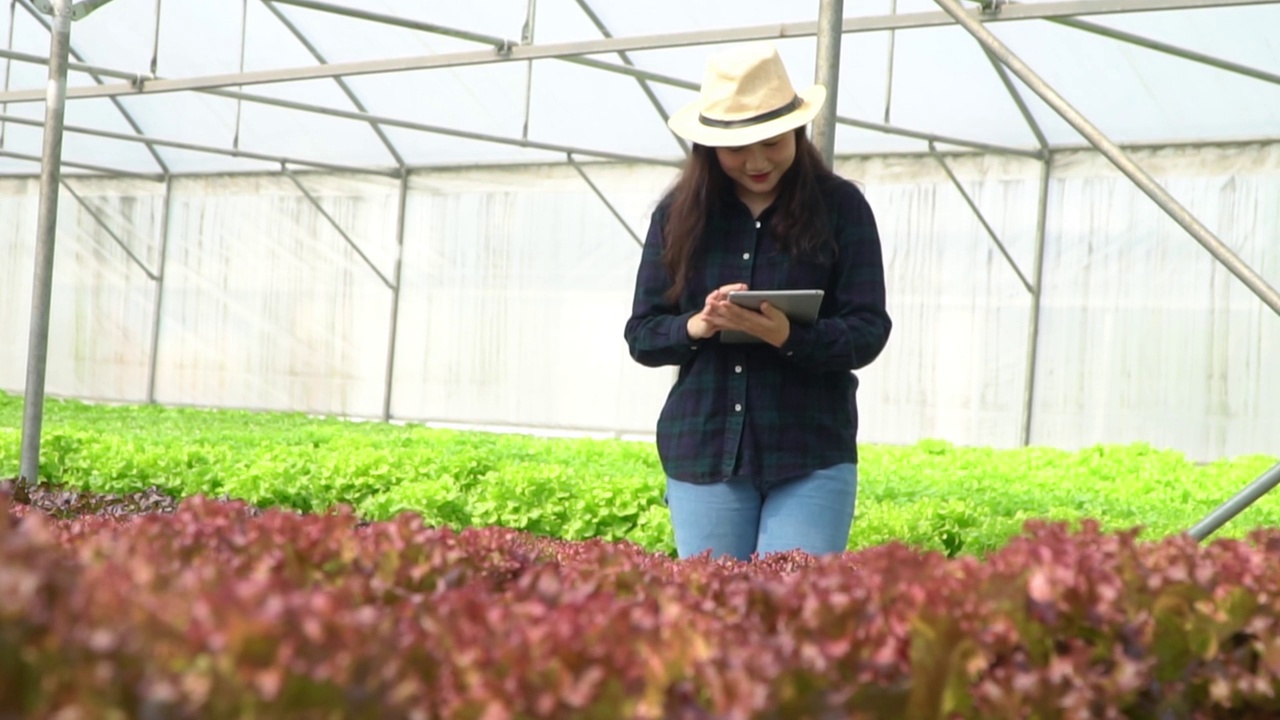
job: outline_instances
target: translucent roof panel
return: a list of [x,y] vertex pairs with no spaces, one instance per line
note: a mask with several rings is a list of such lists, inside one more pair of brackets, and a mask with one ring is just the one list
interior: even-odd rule
[[[774,38],[796,86],[808,85],[815,73],[817,3],[781,3],[774,0],[655,0],[640,4],[587,0],[488,0],[483,3],[405,3],[388,0],[256,0],[246,3],[160,2],[152,0],[115,0],[72,26],[73,61],[90,67],[70,72],[64,159],[70,171],[103,169],[145,175],[278,170],[281,166],[392,171],[401,164],[413,167],[562,162],[570,157],[678,163],[683,151],[662,118],[694,99],[707,55],[733,41]],[[1142,11],[1115,13],[1116,3],[1099,0],[1036,0],[1005,5],[986,25],[1041,77],[1111,138],[1121,143],[1162,144],[1275,139],[1280,123],[1280,0],[1143,0],[1132,4]],[[924,152],[930,147],[1037,151],[1039,130],[1052,146],[1082,146],[1085,140],[1019,79],[1000,72],[975,39],[949,19],[932,0],[861,0],[845,3],[847,27],[842,49],[835,150],[841,154]],[[48,22],[28,0],[18,0],[0,19],[5,85],[0,92],[0,173],[33,173],[40,148],[47,66],[28,60],[49,54]],[[522,58],[527,38],[553,57]],[[1027,106],[1034,124],[1025,118],[1010,87]],[[129,82],[142,77],[141,92]]]

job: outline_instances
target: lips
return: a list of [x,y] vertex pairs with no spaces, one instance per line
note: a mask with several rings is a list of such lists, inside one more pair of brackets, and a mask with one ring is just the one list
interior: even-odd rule
[[748,178],[754,182],[759,183],[766,181],[770,177],[771,173],[764,173],[760,174],[749,174]]

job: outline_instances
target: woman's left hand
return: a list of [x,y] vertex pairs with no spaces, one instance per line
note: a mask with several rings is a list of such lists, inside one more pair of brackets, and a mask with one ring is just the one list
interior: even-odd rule
[[790,323],[785,314],[767,302],[762,303],[759,312],[734,304],[726,299],[713,301],[707,312],[714,324],[722,329],[738,330],[755,336],[775,347],[779,347],[788,339],[790,332]]

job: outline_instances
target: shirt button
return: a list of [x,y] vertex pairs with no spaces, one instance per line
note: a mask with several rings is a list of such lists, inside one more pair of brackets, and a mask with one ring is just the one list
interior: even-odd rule
[[735,365],[735,373],[740,373],[743,371],[743,367],[741,365],[737,365],[736,367]]
[[744,260],[749,260],[750,258],[750,253],[748,252],[743,254],[743,256],[742,256]]
[[737,412],[741,412],[742,410],[742,405],[740,404],[735,404],[735,411]]
[[756,222],[755,220],[755,228],[758,229],[761,227],[761,223],[758,219]]

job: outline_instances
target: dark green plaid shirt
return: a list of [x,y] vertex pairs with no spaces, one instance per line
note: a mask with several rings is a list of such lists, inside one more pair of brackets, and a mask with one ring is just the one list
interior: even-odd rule
[[[637,276],[632,314],[623,333],[635,361],[650,367],[679,365],[679,373],[657,422],[657,449],[666,474],[678,480],[705,484],[736,476],[751,478],[764,487],[840,463],[857,462],[857,378],[851,371],[872,363],[886,345],[892,324],[886,311],[882,252],[873,212],[860,190],[847,180],[835,178],[822,189],[825,205],[835,237],[837,253],[828,260],[794,259],[779,247],[769,228],[775,208],[766,208],[757,221],[736,197],[724,198],[709,215],[696,269],[677,305],[663,301],[671,282],[661,262],[666,202],[653,213]],[[743,281],[753,290],[822,288],[825,292],[817,323],[806,326],[792,322],[789,338],[780,349],[764,343],[742,344],[721,343],[717,337],[691,342],[686,321],[703,307],[707,295],[718,286]]]

